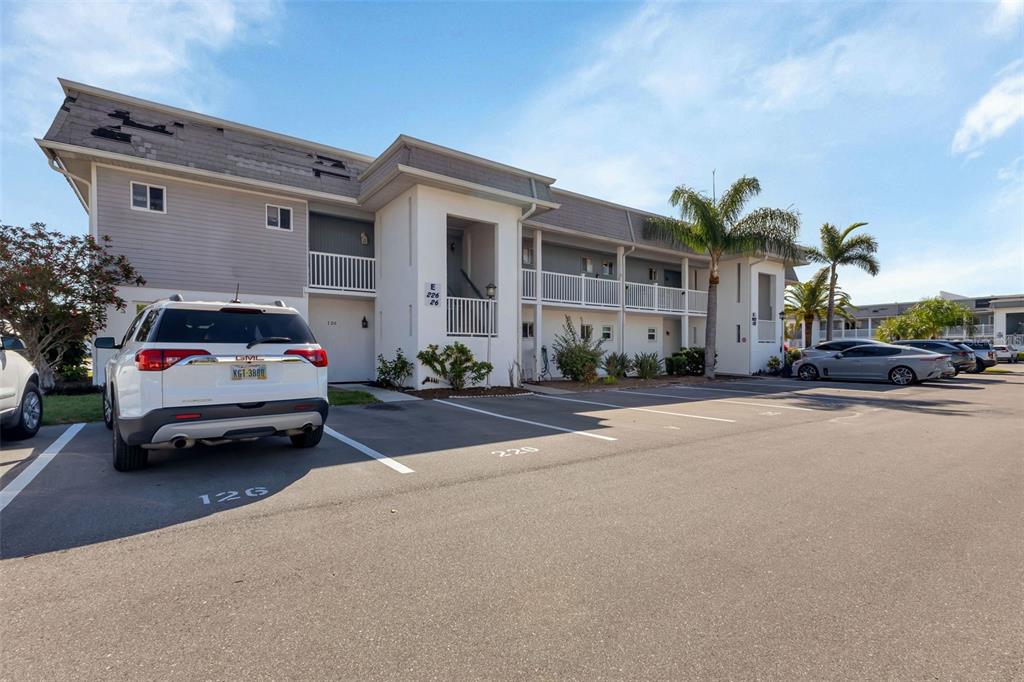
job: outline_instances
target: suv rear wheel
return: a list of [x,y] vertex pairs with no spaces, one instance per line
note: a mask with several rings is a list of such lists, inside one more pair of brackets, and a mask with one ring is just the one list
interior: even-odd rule
[[138,470],[146,467],[148,463],[148,451],[140,446],[127,444],[121,435],[115,412],[112,405],[112,415],[113,457],[113,465],[116,470],[124,472]]
[[324,426],[321,425],[311,430],[304,432],[298,435],[289,436],[293,447],[300,448],[310,448],[315,446],[321,441],[324,431]]

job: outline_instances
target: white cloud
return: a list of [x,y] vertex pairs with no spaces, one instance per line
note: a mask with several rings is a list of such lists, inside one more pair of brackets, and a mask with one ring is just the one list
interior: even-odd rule
[[987,28],[990,33],[1003,36],[1011,35],[1015,32],[1020,33],[1024,19],[1024,0],[999,0],[996,5],[987,23]]
[[957,154],[979,155],[982,147],[991,140],[999,137],[1024,117],[1024,72],[1015,71],[1003,76],[977,103],[968,110],[953,138],[952,151]]
[[210,65],[210,57],[259,34],[279,10],[273,0],[167,1],[142,3],[33,2],[5,5],[5,37],[2,55],[5,105],[4,134],[20,141],[43,134],[59,103],[60,94],[55,82],[57,75],[116,90],[199,108],[225,89],[225,77]]

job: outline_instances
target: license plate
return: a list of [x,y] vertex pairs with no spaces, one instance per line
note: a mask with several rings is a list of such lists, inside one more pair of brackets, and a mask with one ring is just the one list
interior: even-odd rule
[[265,364],[259,365],[233,365],[231,369],[231,380],[267,380],[267,368]]

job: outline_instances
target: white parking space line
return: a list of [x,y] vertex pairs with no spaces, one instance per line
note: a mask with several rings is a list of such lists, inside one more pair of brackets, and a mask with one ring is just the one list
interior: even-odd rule
[[581,403],[607,407],[618,409],[624,409],[652,413],[676,416],[695,419],[731,423],[735,423],[735,420],[729,419],[697,415],[644,408],[626,406],[595,401],[576,399],[547,395],[540,395],[539,397],[550,399]]
[[842,398],[805,393],[799,393],[795,391],[782,391],[773,393],[769,393],[747,390],[715,388],[691,386],[665,386],[666,390],[695,391],[708,391],[734,393],[744,394],[768,398],[807,398],[844,403],[860,399],[865,400],[868,398],[846,397]]
[[445,400],[434,400],[435,403],[442,404],[461,409],[479,413],[503,419],[523,423],[548,429],[608,441],[616,441],[616,438],[552,425],[488,411],[459,404]]
[[69,427],[48,447],[39,455],[12,481],[0,491],[0,513],[4,510],[27,485],[48,465],[85,425],[84,423],[76,423]]
[[350,446],[396,471],[402,474],[414,473],[414,470],[400,463],[389,457],[382,454],[363,444],[340,433],[329,427],[325,426],[324,429],[326,434]]
[[[731,399],[716,399],[714,403],[724,403],[751,406],[762,408],[767,405],[764,403],[749,402]],[[654,393],[619,389],[614,389],[619,393],[639,395],[666,398],[672,398],[675,396]],[[773,408],[794,410],[795,411],[820,411],[813,408],[809,408],[785,405],[772,405]],[[686,400],[690,400],[690,398],[682,398]],[[694,398],[694,400],[699,400],[699,398]]]

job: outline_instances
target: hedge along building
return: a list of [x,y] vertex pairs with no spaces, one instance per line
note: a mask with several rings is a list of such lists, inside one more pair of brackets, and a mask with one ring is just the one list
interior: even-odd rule
[[[550,349],[567,316],[579,331],[604,338],[606,350],[668,354],[683,346],[704,344],[709,262],[706,256],[643,238],[643,224],[651,213],[556,188],[553,178],[401,135],[380,156],[372,157],[60,79],[66,97],[47,133],[37,142],[54,170],[64,175],[88,214],[90,235],[110,238],[110,250],[125,254],[148,281],[145,287],[122,289],[128,310],[111,310],[106,334],[122,337],[142,305],[176,293],[193,300],[230,300],[238,290],[243,301],[270,303],[278,298],[302,312],[329,355],[331,381],[360,381],[374,378],[376,354],[392,357],[400,347],[410,357],[428,345],[460,341],[495,365],[494,383],[507,382],[507,368],[521,367],[526,378],[537,378],[544,366],[542,348]],[[783,288],[795,275],[779,259],[738,257],[722,262],[718,322],[719,372],[745,374],[762,369],[781,349]],[[97,351],[95,380],[101,384],[106,351]],[[419,385],[428,373],[418,362],[412,380]]]

